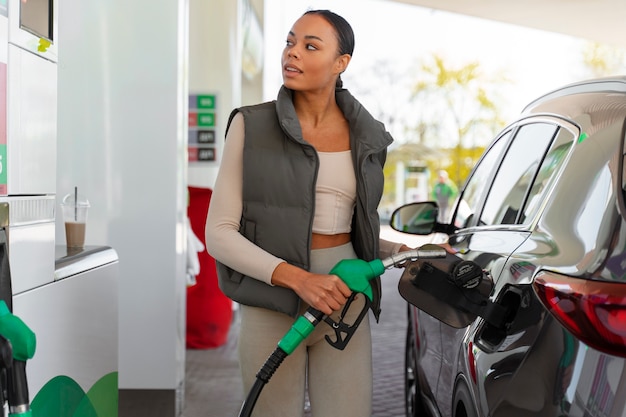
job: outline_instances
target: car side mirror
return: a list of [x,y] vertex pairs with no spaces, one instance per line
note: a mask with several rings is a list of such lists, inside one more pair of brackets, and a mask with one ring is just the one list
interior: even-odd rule
[[430,201],[426,202],[419,202],[406,204],[399,207],[392,213],[390,220],[390,227],[394,230],[408,234],[421,235],[428,235],[432,233],[444,233],[450,235],[459,229],[453,225],[440,223],[437,220],[439,213],[439,208],[436,202]]
[[390,221],[390,225],[392,229],[405,233],[420,235],[427,235],[433,233],[436,224],[439,210],[437,204],[433,202],[421,202],[417,203],[412,203],[404,205],[396,209],[392,214]]

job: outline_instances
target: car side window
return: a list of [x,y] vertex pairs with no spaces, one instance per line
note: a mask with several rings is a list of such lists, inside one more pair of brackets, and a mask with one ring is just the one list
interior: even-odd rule
[[489,181],[511,133],[510,130],[499,137],[487,151],[472,172],[470,177],[465,186],[463,193],[459,198],[453,223],[456,227],[463,228],[469,226],[478,211],[485,190],[485,186]]
[[545,200],[545,195],[554,176],[553,175],[561,166],[565,158],[574,142],[575,137],[570,131],[564,128],[560,128],[556,139],[547,155],[542,163],[536,178],[531,188],[521,217],[518,222],[522,224],[534,217],[541,207],[541,203]]
[[503,160],[489,191],[479,222],[480,225],[515,224],[519,213],[525,200],[525,197],[534,181],[547,149],[554,139],[557,125],[548,123],[530,123],[520,127],[515,136]]

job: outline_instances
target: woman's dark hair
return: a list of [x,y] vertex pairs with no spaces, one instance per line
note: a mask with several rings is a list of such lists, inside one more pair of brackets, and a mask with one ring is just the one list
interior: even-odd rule
[[[353,30],[351,26],[344,18],[329,10],[309,10],[304,13],[304,15],[315,14],[321,16],[332,25],[336,32],[339,46],[339,55],[347,54],[352,56],[355,44],[355,39]],[[341,88],[343,84],[340,75],[337,80],[336,87]]]

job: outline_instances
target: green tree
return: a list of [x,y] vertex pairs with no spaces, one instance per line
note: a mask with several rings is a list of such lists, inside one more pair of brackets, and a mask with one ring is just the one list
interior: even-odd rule
[[503,84],[508,81],[502,76],[488,76],[482,73],[480,65],[475,61],[456,68],[447,63],[435,53],[413,66],[386,61],[375,62],[371,67],[356,74],[346,74],[344,82],[373,115],[385,124],[395,140],[389,152],[385,170],[385,188],[381,206],[394,206],[396,200],[396,168],[399,161],[406,166],[417,161],[426,166],[431,174],[430,187],[435,183],[437,170],[446,169],[455,183],[460,186],[471,170],[487,144],[502,127],[504,123],[499,116],[499,92]]
[[435,54],[419,66],[417,80],[413,85],[411,99],[421,104],[416,128],[420,128],[424,120],[437,121],[436,136],[424,138],[424,144],[453,151],[448,166],[437,167],[448,171],[452,180],[458,184],[462,183],[480,155],[479,151],[505,124],[498,112],[498,89],[509,80],[502,76],[489,76],[483,73],[479,62],[470,62],[457,67],[450,65],[440,56]]

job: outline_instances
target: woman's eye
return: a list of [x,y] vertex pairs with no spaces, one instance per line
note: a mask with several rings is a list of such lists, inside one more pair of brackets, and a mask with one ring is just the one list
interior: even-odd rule
[[294,44],[291,40],[287,39],[289,40],[286,40],[286,46],[292,46]]
[[311,44],[307,44],[306,49],[311,50],[317,50],[316,46],[315,46]]

